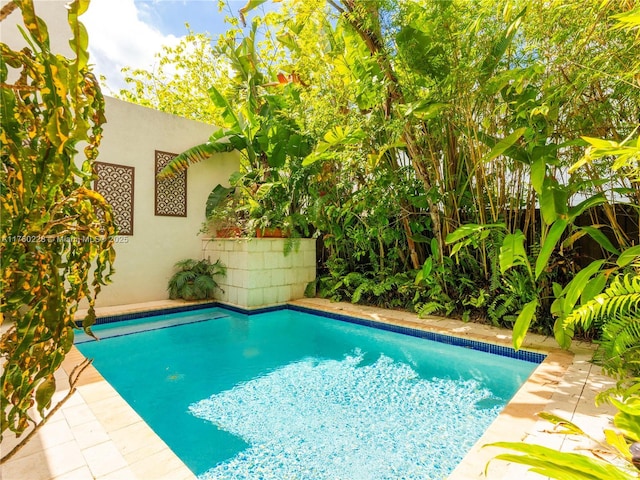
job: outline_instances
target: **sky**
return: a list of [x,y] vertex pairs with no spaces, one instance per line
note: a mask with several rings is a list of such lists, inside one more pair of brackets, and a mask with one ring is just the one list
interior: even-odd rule
[[89,9],[81,18],[89,33],[90,55],[90,63],[94,64],[94,72],[99,75],[104,75],[107,80],[107,92],[116,92],[125,87],[124,78],[120,71],[124,67],[151,69],[156,61],[154,55],[161,50],[162,45],[176,45],[187,32],[185,23],[189,23],[191,30],[197,33],[208,32],[214,39],[228,28],[223,19],[232,13],[236,17],[239,9],[246,5],[246,0],[226,0],[228,7],[220,13],[217,0],[92,0]]

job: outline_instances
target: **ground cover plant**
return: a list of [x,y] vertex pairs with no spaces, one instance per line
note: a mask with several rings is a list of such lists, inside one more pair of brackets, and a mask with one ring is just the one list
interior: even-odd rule
[[220,288],[216,280],[216,277],[225,275],[226,270],[219,260],[213,263],[206,259],[201,260],[185,259],[175,264],[176,271],[169,280],[168,284],[169,298],[174,299],[181,298],[187,300],[197,300],[212,299],[216,290]]
[[[2,273],[0,280],[2,322],[8,326],[0,339],[2,369],[0,398],[2,407],[0,439],[11,432],[19,436],[27,432],[15,449],[3,451],[2,462],[10,458],[71,395],[79,374],[90,362],[83,362],[69,375],[70,391],[59,403],[51,404],[57,386],[54,374],[73,345],[75,323],[73,318],[81,300],[88,300],[89,312],[83,324],[87,333],[96,317],[93,307],[97,293],[110,277],[114,259],[113,236],[116,232],[109,206],[101,195],[90,189],[93,178],[92,164],[98,153],[104,117],[104,104],[99,85],[88,66],[87,33],[78,18],[88,7],[88,1],[74,1],[69,5],[68,21],[73,35],[69,43],[75,56],[68,58],[52,53],[46,23],[37,16],[31,1],[16,1],[3,6],[0,20],[11,14],[22,15],[28,48],[17,50],[4,43],[0,44],[2,168],[0,172],[0,196],[2,235],[0,250]],[[85,149],[80,154],[76,149],[83,143]],[[38,414],[30,412],[32,405]]]

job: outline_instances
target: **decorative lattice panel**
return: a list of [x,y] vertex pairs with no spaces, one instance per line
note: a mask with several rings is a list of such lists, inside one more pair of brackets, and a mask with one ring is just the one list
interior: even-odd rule
[[169,178],[159,179],[157,175],[177,154],[159,151],[155,151],[155,216],[162,216],[187,217],[187,172],[183,171],[180,175]]
[[113,209],[115,222],[118,228],[118,235],[133,235],[134,213],[134,179],[135,167],[99,162],[95,162],[95,170],[98,177],[94,184],[94,189],[104,196],[108,203],[110,203]]

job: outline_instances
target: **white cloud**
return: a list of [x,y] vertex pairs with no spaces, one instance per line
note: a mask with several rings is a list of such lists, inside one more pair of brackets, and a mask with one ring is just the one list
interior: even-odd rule
[[89,10],[80,18],[87,28],[89,36],[90,63],[95,64],[94,71],[97,75],[104,75],[107,80],[107,87],[113,91],[118,91],[125,86],[124,77],[120,71],[125,66],[136,68],[151,69],[156,61],[154,55],[161,50],[163,45],[175,45],[179,42],[179,38],[173,35],[164,35],[157,28],[143,21],[143,17],[150,18],[138,10],[133,0],[94,0],[90,3]]

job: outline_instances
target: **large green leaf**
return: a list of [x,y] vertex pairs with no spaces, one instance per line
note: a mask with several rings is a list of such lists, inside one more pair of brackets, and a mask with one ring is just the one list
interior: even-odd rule
[[604,260],[599,260],[591,263],[586,267],[580,270],[576,275],[563,290],[565,294],[567,304],[566,307],[572,310],[580,297],[584,289],[587,285],[589,280],[594,274],[598,272],[604,263]]
[[476,233],[482,230],[486,226],[472,223],[459,226],[456,230],[452,232],[447,235],[445,240],[446,244],[451,244]]
[[549,225],[559,218],[566,218],[568,215],[568,191],[566,187],[559,185],[557,181],[548,177],[544,179],[542,193],[539,197],[540,208],[542,217],[545,223]]
[[[470,129],[464,127],[460,127],[461,131],[471,138],[476,138],[486,145],[490,148],[494,148],[501,140],[484,132]],[[524,164],[529,164],[531,159],[529,154],[522,146],[515,142],[513,145],[503,152],[503,155]]]
[[631,262],[639,260],[640,254],[640,245],[636,245],[625,250],[621,253],[616,262],[620,267],[624,267],[631,263]]
[[[631,439],[635,442],[640,442],[640,414],[638,414],[636,408],[636,412],[628,413],[630,412],[621,410],[614,416],[614,423],[617,428],[621,430]],[[613,401],[612,403],[617,406]]]
[[584,226],[579,228],[584,231],[594,240],[605,250],[613,254],[618,255],[620,254],[619,250],[615,248],[611,242],[606,236],[599,228],[599,226]]
[[583,304],[587,303],[597,295],[601,293],[606,285],[607,281],[607,275],[601,272],[593,278],[588,281],[585,286],[580,296],[580,303]]
[[535,316],[535,313],[539,303],[537,299],[529,302],[524,306],[517,318],[513,328],[513,335],[512,342],[515,350],[519,350],[525,338],[531,322]]
[[579,204],[569,209],[569,216],[571,221],[573,221],[580,215],[587,210],[593,207],[606,203],[607,199],[604,193],[599,193],[592,196],[579,203]]
[[561,318],[557,318],[554,324],[553,330],[554,332],[554,337],[559,346],[564,349],[568,349],[571,345],[574,334],[574,326],[571,324],[566,324]]
[[185,170],[191,165],[209,159],[214,153],[229,152],[237,149],[232,140],[234,137],[223,137],[218,139],[214,142],[209,142],[192,147],[174,158],[158,173],[158,179],[169,178],[179,174]]
[[503,139],[498,142],[491,150],[483,159],[484,162],[488,162],[503,154],[519,140],[526,131],[526,127],[522,127],[517,129],[509,135]]
[[497,442],[485,446],[497,447],[512,450],[522,454],[499,454],[494,458],[530,466],[535,472],[547,477],[559,480],[629,480],[636,478],[628,471],[617,467],[603,460],[576,453],[566,452],[560,452],[555,449],[542,446],[515,442]]
[[535,279],[537,280],[543,272],[548,267],[548,261],[566,228],[568,224],[567,220],[561,219],[557,219],[551,226],[543,244],[541,246],[540,252],[536,261],[535,268]]
[[69,41],[69,45],[76,56],[73,75],[78,75],[87,65],[89,57],[88,48],[88,36],[87,31],[83,24],[78,20],[78,16],[85,12],[89,4],[89,0],[76,0],[68,5],[68,20],[73,36]]
[[509,234],[504,238],[502,245],[500,249],[499,258],[500,269],[501,273],[505,273],[509,269],[516,266],[525,266],[527,269],[530,275],[532,275],[531,268],[524,245],[525,241],[524,234],[519,229],[515,233]]
[[55,392],[56,388],[56,383],[55,378],[52,374],[43,381],[40,384],[37,388],[35,394],[36,403],[38,411],[41,415],[44,415],[44,411],[50,407],[52,397]]
[[546,162],[544,157],[540,157],[531,163],[531,183],[536,193],[542,194],[543,185],[546,174]]
[[205,213],[208,219],[214,211],[235,189],[232,187],[225,187],[219,184],[210,192],[210,193],[207,199]]
[[21,7],[25,27],[28,29],[33,38],[45,52],[45,54],[50,54],[49,50],[50,46],[48,29],[46,24],[42,18],[38,17],[32,7],[29,8]]
[[561,428],[554,429],[554,433],[563,434],[581,435],[585,435],[585,433],[582,429],[572,422],[554,414],[547,412],[541,412],[537,415],[541,418]]

